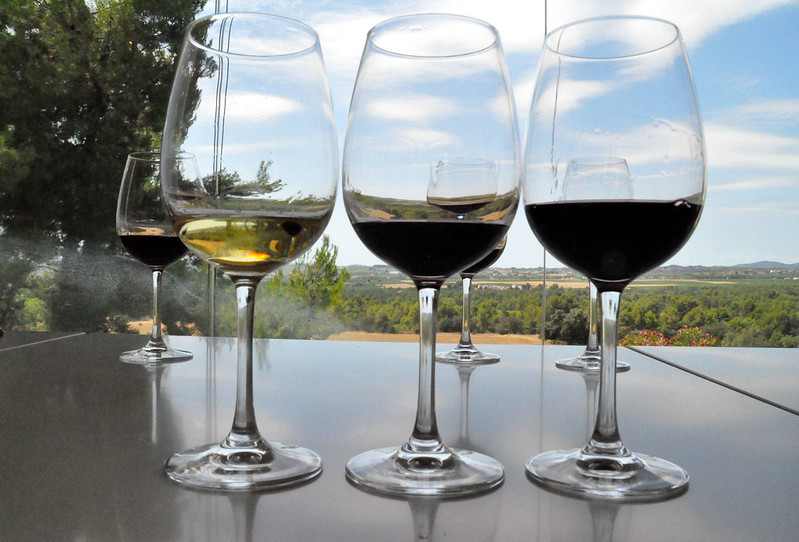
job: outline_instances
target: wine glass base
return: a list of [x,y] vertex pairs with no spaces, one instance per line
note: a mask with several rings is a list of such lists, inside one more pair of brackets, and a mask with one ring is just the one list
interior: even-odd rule
[[400,447],[390,447],[365,452],[351,459],[346,466],[346,477],[355,486],[374,493],[402,496],[462,497],[487,492],[501,485],[504,480],[504,467],[491,457],[473,451],[456,449],[447,449],[445,454],[435,454],[428,457],[423,455],[416,457],[410,461],[405,460]]
[[149,344],[139,349],[124,352],[119,355],[119,360],[126,363],[141,365],[155,366],[165,364],[182,362],[190,360],[194,357],[191,352],[171,348],[164,346],[152,346]]
[[500,359],[498,355],[482,352],[472,345],[468,345],[458,344],[457,347],[450,351],[436,356],[436,361],[442,363],[453,364],[476,365],[483,365],[499,363]]
[[285,488],[302,484],[318,477],[322,471],[321,458],[313,451],[296,446],[274,442],[270,442],[261,448],[231,448],[218,444],[212,444],[176,453],[166,462],[165,472],[168,477],[176,482],[191,488],[222,491],[260,491]]
[[[556,367],[563,370],[575,372],[600,372],[600,359],[592,356],[579,356],[579,357],[560,360],[555,361]],[[629,371],[631,366],[627,363],[622,361],[616,361],[616,373]]]
[[602,498],[632,502],[641,502],[663,500],[680,495],[688,489],[689,477],[686,471],[674,464],[662,459],[642,454],[634,454],[625,460],[625,468],[614,468],[616,461],[612,458],[601,462],[597,468],[586,468],[582,460],[582,449],[547,451],[529,459],[526,465],[527,474],[536,483],[565,494]]

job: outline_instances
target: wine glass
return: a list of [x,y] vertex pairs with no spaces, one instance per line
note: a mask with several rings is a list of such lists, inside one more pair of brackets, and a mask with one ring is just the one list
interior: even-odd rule
[[[533,231],[548,251],[565,264],[586,275],[598,290],[602,316],[602,336],[598,410],[592,435],[584,448],[546,452],[530,459],[525,467],[535,482],[566,492],[621,500],[658,500],[687,490],[689,478],[685,470],[665,460],[627,450],[619,434],[616,407],[616,377],[617,321],[621,291],[635,278],[671,258],[690,237],[698,221],[705,195],[704,137],[691,74],[679,29],[669,22],[645,17],[606,17],[573,22],[550,33],[545,42],[531,108],[526,147],[525,211]],[[626,160],[630,182],[601,182],[599,177],[570,185],[565,180],[569,162],[586,156]]]
[[235,283],[238,316],[237,395],[232,429],[220,444],[211,444],[175,454],[166,463],[166,474],[173,480],[192,487],[233,491],[281,488],[311,480],[321,474],[322,462],[316,453],[297,446],[265,440],[257,428],[253,403],[253,317],[255,290],[265,275],[302,255],[320,237],[332,214],[338,178],[338,154],[331,98],[317,33],[307,25],[287,18],[257,13],[231,13],[201,17],[188,26],[173,84],[161,148],[165,163],[183,151],[196,154],[200,175],[192,178],[163,177],[163,197],[180,240],[194,253],[229,277]]
[[[122,244],[131,256],[149,267],[152,273],[153,295],[153,319],[151,335],[147,343],[139,349],[124,352],[118,357],[121,361],[134,364],[153,365],[186,361],[192,359],[192,353],[169,347],[162,335],[159,306],[160,287],[164,268],[184,256],[187,250],[176,234],[162,203],[160,180],[161,161],[159,152],[135,152],[128,154],[119,193],[116,216],[116,230]],[[191,167],[193,160],[189,154],[177,158],[174,163],[176,167]]]
[[[598,156],[577,158],[569,161],[564,178],[564,198],[568,199],[571,193],[577,194],[580,199],[599,197],[624,199],[632,197],[632,185],[626,160],[619,158]],[[589,330],[588,343],[583,353],[576,357],[556,361],[556,366],[561,369],[578,372],[599,371],[601,354],[598,338],[598,293],[595,285],[589,282]],[[629,370],[629,364],[616,360],[617,373]]]
[[[601,349],[599,345],[598,330],[599,317],[598,294],[595,284],[589,282],[589,332],[587,345],[584,351],[577,357],[558,360],[555,363],[558,368],[569,371],[585,373],[586,372],[599,372],[600,368]],[[625,372],[630,369],[630,365],[622,360],[616,360],[616,372]]]
[[506,245],[507,238],[503,237],[499,244],[486,256],[478,262],[459,273],[462,281],[463,296],[462,311],[462,323],[461,336],[459,342],[455,348],[445,353],[436,356],[436,361],[443,363],[477,365],[498,363],[500,359],[499,355],[482,352],[474,346],[471,338],[470,323],[470,302],[472,281],[475,275],[495,263],[503,253]]
[[440,287],[447,278],[486,257],[505,236],[517,208],[519,195],[520,155],[513,100],[503,54],[496,29],[479,20],[444,13],[402,16],[380,23],[369,32],[357,76],[349,114],[343,161],[343,198],[350,221],[363,243],[378,257],[409,276],[417,286],[420,310],[420,351],[417,417],[411,436],[404,445],[365,452],[351,459],[346,466],[347,477],[355,486],[381,493],[404,495],[461,496],[486,491],[503,483],[504,467],[490,457],[472,451],[447,448],[441,440],[436,424],[434,390],[436,314]]

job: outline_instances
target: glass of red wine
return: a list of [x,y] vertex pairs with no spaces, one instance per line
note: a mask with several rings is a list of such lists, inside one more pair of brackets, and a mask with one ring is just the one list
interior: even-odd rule
[[348,480],[357,487],[381,493],[399,495],[462,496],[490,490],[504,482],[503,465],[486,455],[447,447],[439,436],[435,412],[435,334],[439,290],[444,281],[489,255],[506,235],[518,205],[521,164],[513,98],[504,57],[496,29],[474,18],[443,14],[425,14],[394,18],[379,24],[368,33],[351,101],[343,159],[343,198],[351,224],[364,244],[383,261],[409,276],[417,287],[420,311],[420,345],[417,414],[412,434],[404,445],[371,450],[352,458],[345,467]]
[[[687,491],[689,476],[682,468],[663,459],[630,451],[621,440],[617,422],[616,386],[617,321],[621,292],[633,279],[670,259],[689,239],[699,219],[705,196],[705,156],[702,126],[689,65],[679,29],[667,21],[640,17],[608,17],[578,21],[555,30],[546,37],[531,108],[526,145],[525,211],[531,228],[546,249],[558,260],[588,277],[597,288],[601,309],[602,332],[597,413],[593,433],[583,448],[545,452],[530,459],[525,467],[533,481],[562,492],[622,500],[658,500]],[[577,182],[567,179],[570,164],[578,160],[599,161],[625,160],[629,171],[629,181],[610,180],[604,175],[590,175]]]
[[255,291],[264,276],[303,255],[321,236],[333,212],[339,176],[338,148],[331,95],[318,37],[313,29],[298,21],[260,13],[229,13],[200,17],[189,25],[176,69],[163,135],[162,152],[164,164],[171,164],[183,151],[196,155],[199,175],[188,178],[167,175],[161,179],[164,201],[177,234],[189,250],[231,279],[236,288],[238,326],[237,389],[232,428],[222,441],[176,453],[166,462],[166,475],[178,483],[195,488],[228,491],[268,490],[293,486],[315,479],[322,471],[322,461],[315,452],[299,446],[266,440],[257,427],[253,394],[253,324]]
[[[169,347],[162,334],[159,305],[162,276],[165,267],[183,257],[188,251],[176,234],[163,206],[160,189],[160,177],[161,161],[159,152],[135,152],[128,154],[119,193],[116,217],[116,228],[120,241],[131,256],[149,267],[152,273],[153,294],[152,329],[148,342],[139,349],[123,352],[119,357],[121,361],[134,364],[153,365],[186,361],[192,359],[192,353]],[[176,168],[193,167],[193,158],[189,155],[183,155],[174,164]]]
[[460,277],[462,281],[463,298],[462,309],[462,326],[460,339],[456,347],[449,351],[436,356],[436,361],[441,363],[475,365],[484,365],[497,363],[501,360],[498,355],[481,351],[472,343],[470,316],[472,282],[475,275],[493,265],[500,257],[505,249],[507,239],[505,236],[496,247],[483,259],[460,272]]

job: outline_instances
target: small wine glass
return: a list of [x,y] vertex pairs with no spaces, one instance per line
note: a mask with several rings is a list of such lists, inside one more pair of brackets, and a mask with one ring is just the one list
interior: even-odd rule
[[[632,185],[626,160],[620,158],[597,156],[599,157],[583,157],[570,160],[567,166],[564,183],[564,197],[568,198],[571,193],[580,193],[579,197],[585,199],[595,197],[613,197],[621,199],[632,198]],[[600,368],[601,351],[598,338],[598,318],[599,314],[597,286],[589,282],[589,330],[588,343],[583,353],[575,358],[564,359],[556,361],[556,366],[561,369],[578,372],[593,371],[598,372]],[[629,363],[617,360],[617,372],[629,371]],[[590,231],[583,234],[589,235]]]
[[506,65],[496,30],[484,22],[467,17],[443,14],[425,14],[400,17],[380,23],[369,32],[358,72],[349,113],[343,165],[343,198],[349,218],[361,241],[382,260],[411,277],[417,287],[420,306],[420,344],[417,416],[412,434],[404,445],[368,451],[353,458],[346,465],[346,477],[356,486],[384,494],[450,497],[470,495],[490,490],[504,481],[503,465],[482,453],[448,448],[439,437],[435,413],[435,331],[439,289],[448,276],[470,267],[493,251],[506,234],[519,202],[520,155],[514,105]]
[[[160,179],[161,167],[160,152],[131,152],[127,157],[119,193],[116,216],[116,230],[122,244],[131,256],[149,267],[152,273],[153,296],[152,329],[148,342],[141,348],[120,354],[119,359],[123,362],[150,366],[192,360],[193,353],[169,347],[162,335],[159,304],[162,276],[165,267],[186,255],[187,249],[178,238],[164,208],[161,198]],[[174,162],[177,167],[192,167],[193,158],[186,154]]]
[[200,175],[191,178],[163,177],[163,196],[179,238],[192,252],[224,273],[236,286],[238,318],[237,396],[232,427],[224,441],[177,453],[166,462],[166,474],[176,482],[196,488],[235,491],[260,490],[288,487],[311,480],[322,474],[322,461],[316,453],[301,447],[266,440],[258,430],[253,403],[253,321],[255,290],[265,275],[300,256],[313,245],[325,229],[333,209],[338,180],[338,154],[331,97],[317,33],[307,25],[290,19],[260,13],[228,13],[202,17],[189,24],[179,60],[167,114],[161,150],[166,164],[184,151],[196,154]]
[[[555,363],[558,368],[569,371],[578,372],[600,372],[601,349],[599,344],[598,329],[599,317],[598,294],[596,287],[593,283],[589,282],[589,332],[587,345],[584,351],[577,357],[558,360]],[[630,365],[623,361],[617,359],[616,364],[617,372],[624,372],[629,371]]]
[[[581,20],[559,28],[548,34],[542,54],[531,108],[526,147],[525,209],[529,224],[545,248],[563,263],[587,276],[597,289],[602,313],[602,340],[597,413],[593,433],[584,448],[545,452],[528,460],[526,470],[534,481],[562,492],[629,501],[661,500],[687,491],[689,476],[681,467],[659,458],[629,451],[619,435],[616,407],[616,370],[617,322],[621,292],[633,279],[667,261],[687,242],[698,222],[705,197],[704,137],[693,82],[680,32],[672,23],[652,18],[619,16]],[[578,182],[565,182],[570,161],[584,157],[605,157],[609,160],[624,159],[628,165],[631,191],[623,183],[591,175]]]
[[471,292],[472,282],[475,275],[489,267],[499,259],[505,249],[507,237],[504,237],[496,247],[485,257],[475,264],[460,272],[460,277],[462,281],[463,298],[462,309],[462,326],[460,339],[455,348],[445,353],[436,356],[436,361],[442,363],[476,365],[494,364],[500,362],[500,357],[495,354],[482,352],[473,344],[471,336],[470,314],[471,308]]

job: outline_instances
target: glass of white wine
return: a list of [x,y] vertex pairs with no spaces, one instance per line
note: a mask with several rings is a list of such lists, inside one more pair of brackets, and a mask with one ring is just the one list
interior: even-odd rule
[[317,34],[304,23],[281,17],[255,13],[231,13],[204,17],[192,22],[187,31],[172,89],[162,143],[164,171],[181,152],[192,152],[197,158],[199,174],[193,178],[165,175],[162,179],[163,197],[177,234],[189,250],[227,275],[235,283],[238,309],[238,371],[236,407],[231,431],[223,441],[175,454],[167,461],[166,472],[171,479],[191,487],[221,490],[259,490],[285,487],[310,480],[321,474],[321,459],[314,452],[297,446],[268,441],[258,431],[253,404],[252,351],[254,296],[259,282],[268,273],[293,260],[310,248],[324,231],[333,210],[338,179],[338,149],[329,86]]

